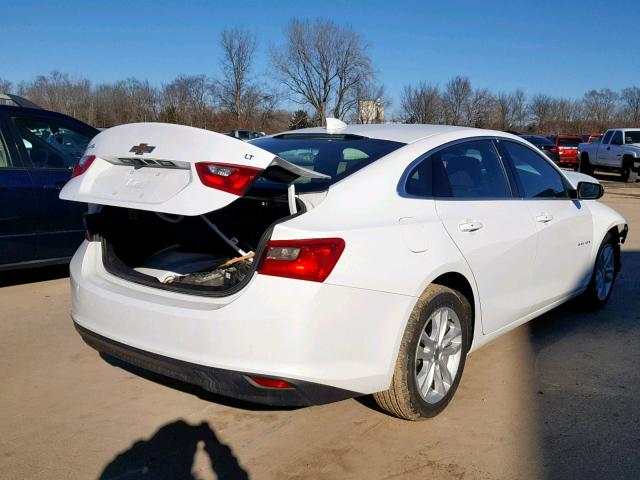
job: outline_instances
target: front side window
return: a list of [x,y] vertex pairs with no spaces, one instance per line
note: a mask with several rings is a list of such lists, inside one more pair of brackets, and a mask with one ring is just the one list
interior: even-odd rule
[[623,145],[622,132],[618,130],[617,132],[616,130],[611,140],[611,144],[614,145]]
[[81,158],[88,144],[92,137],[73,129],[49,120],[17,117],[13,119],[23,145],[27,152],[32,167],[48,169],[71,169],[76,162]]
[[501,144],[506,151],[512,162],[515,169],[516,176],[520,183],[525,198],[570,198],[561,175],[546,159],[531,149],[521,144],[504,140]]
[[445,148],[433,155],[433,196],[438,197],[469,198],[507,198],[512,196],[508,180],[502,163],[491,140],[476,140],[453,145]]

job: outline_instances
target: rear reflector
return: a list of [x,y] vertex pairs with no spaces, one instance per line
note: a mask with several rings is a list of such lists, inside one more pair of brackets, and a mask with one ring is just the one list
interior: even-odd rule
[[222,163],[198,162],[195,167],[202,183],[206,186],[224,191],[240,196],[242,196],[263,170],[256,168]]
[[319,282],[323,282],[330,274],[340,257],[345,247],[345,241],[340,238],[323,238],[319,239],[291,240],[277,240],[268,242],[258,273],[262,274]]
[[79,176],[86,172],[96,158],[93,154],[89,156],[83,156],[74,166],[71,177],[72,178]]
[[281,389],[290,389],[295,388],[291,384],[283,380],[263,377],[257,376],[247,376],[251,381],[257,384],[262,387],[268,388]]

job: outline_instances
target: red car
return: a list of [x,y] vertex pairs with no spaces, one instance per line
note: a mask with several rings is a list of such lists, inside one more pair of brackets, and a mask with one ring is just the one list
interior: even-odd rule
[[578,168],[578,161],[577,157],[578,145],[583,142],[580,136],[568,135],[559,135],[557,136],[547,137],[558,147],[559,159],[558,165],[565,167],[570,167],[577,171]]

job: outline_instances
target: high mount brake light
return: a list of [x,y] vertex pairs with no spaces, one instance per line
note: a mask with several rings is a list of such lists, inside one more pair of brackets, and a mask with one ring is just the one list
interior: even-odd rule
[[258,273],[262,274],[319,282],[323,282],[330,274],[338,261],[345,247],[345,241],[340,238],[322,238],[318,239],[290,240],[276,240],[268,242]]
[[83,156],[74,166],[72,172],[71,178],[73,178],[81,175],[87,171],[95,159],[96,158],[93,154],[89,156]]
[[263,170],[258,168],[221,163],[203,162],[197,162],[195,167],[201,182],[206,186],[224,191],[240,196],[242,196]]

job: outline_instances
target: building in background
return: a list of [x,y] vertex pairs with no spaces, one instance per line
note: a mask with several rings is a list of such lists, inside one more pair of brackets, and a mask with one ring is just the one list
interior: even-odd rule
[[369,124],[384,123],[384,105],[382,100],[378,98],[379,99],[359,99],[357,108],[358,114],[358,124]]

